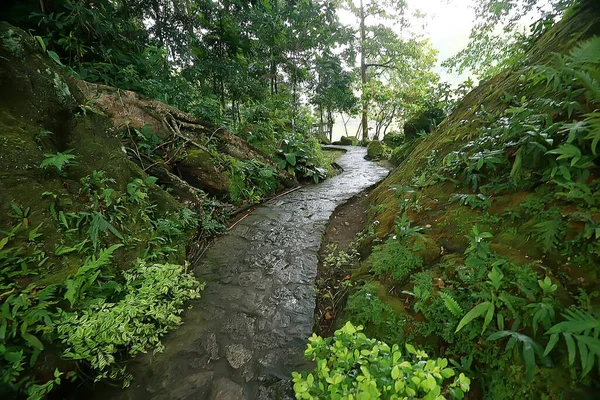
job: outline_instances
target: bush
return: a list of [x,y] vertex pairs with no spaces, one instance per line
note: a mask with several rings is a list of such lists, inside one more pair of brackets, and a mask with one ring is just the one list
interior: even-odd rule
[[388,276],[397,281],[402,281],[408,278],[413,271],[420,269],[423,265],[423,260],[408,249],[398,240],[390,239],[385,244],[374,249],[371,257],[372,263],[372,269],[374,273],[380,276]]
[[375,160],[388,159],[391,154],[391,150],[381,142],[377,140],[374,140],[368,143],[367,150],[367,154],[365,158],[369,160]]
[[389,147],[393,149],[394,149],[400,146],[404,143],[404,135],[401,134],[396,132],[392,132],[388,134],[383,138],[383,142]]
[[427,360],[427,354],[407,344],[405,355],[401,352],[399,346],[395,344],[391,347],[383,342],[369,338],[362,333],[362,326],[355,327],[349,321],[343,328],[335,332],[334,337],[325,339],[313,334],[305,352],[306,356],[317,363],[313,373],[293,373],[294,391],[297,399],[327,398],[332,399],[387,399],[418,398],[437,399],[441,396],[448,396],[461,400],[470,388],[470,379],[462,373],[457,377],[455,371],[448,367],[448,359]]
[[170,264],[157,264],[149,265],[141,262],[137,267],[123,273],[126,280],[122,290],[124,295],[122,299],[116,302],[109,302],[102,299],[96,299],[90,305],[79,312],[66,312],[59,309],[57,329],[59,339],[67,346],[62,355],[63,359],[82,360],[88,361],[96,374],[95,380],[124,378],[124,386],[128,386],[131,377],[124,374],[125,366],[118,362],[117,355],[125,350],[132,356],[151,348],[156,352],[163,349],[160,337],[182,324],[180,314],[184,311],[184,302],[199,298],[203,286],[181,266]]

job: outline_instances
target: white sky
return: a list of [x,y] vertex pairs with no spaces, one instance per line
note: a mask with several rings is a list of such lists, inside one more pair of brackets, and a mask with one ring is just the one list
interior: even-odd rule
[[[425,14],[425,18],[410,17],[412,30],[430,39],[431,44],[438,50],[438,66],[435,70],[440,76],[442,80],[455,85],[467,79],[467,75],[459,76],[455,74],[448,74],[439,64],[443,61],[459,52],[467,45],[470,33],[474,23],[474,11],[472,7],[474,0],[408,0],[409,10],[406,15],[411,15],[416,9]],[[342,23],[357,26],[358,22],[349,11],[339,10],[338,14]]]
[[471,30],[474,24],[475,14],[472,5],[474,0],[408,0],[409,6],[420,10],[426,14],[425,18],[421,21],[414,23],[415,28],[419,27],[424,36],[429,37],[433,46],[439,51],[438,58],[438,68],[435,71],[439,73],[442,80],[454,84],[460,83],[466,79],[466,75],[460,77],[455,74],[448,74],[444,68],[439,67],[441,62],[454,55],[464,48],[468,43]]

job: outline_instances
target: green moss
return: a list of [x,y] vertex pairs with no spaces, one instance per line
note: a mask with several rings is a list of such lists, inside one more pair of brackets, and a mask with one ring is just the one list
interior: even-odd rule
[[403,281],[407,279],[411,273],[423,267],[423,259],[405,247],[403,243],[394,239],[390,239],[384,244],[374,249],[370,257],[372,270],[377,275],[383,277],[389,277],[395,281]]
[[4,32],[0,38],[0,42],[5,49],[12,55],[18,57],[23,56],[23,49],[21,39],[12,29],[9,29]]
[[401,165],[408,157],[418,142],[418,140],[412,140],[401,145],[393,149],[392,154],[390,159],[393,164],[397,166]]
[[348,136],[342,136],[340,139],[339,144],[344,145],[348,145],[357,146],[359,145],[359,141],[356,137]]
[[386,157],[386,152],[387,148],[383,143],[377,140],[372,140],[374,141],[369,142],[367,146],[367,153],[366,158],[369,160],[378,160]]

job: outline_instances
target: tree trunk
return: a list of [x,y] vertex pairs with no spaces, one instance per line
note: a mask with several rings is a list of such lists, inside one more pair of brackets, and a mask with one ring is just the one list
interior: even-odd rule
[[328,110],[327,113],[327,125],[329,137],[330,141],[332,141],[332,135],[334,122],[333,117],[331,110]]
[[348,137],[347,123],[348,123],[350,119],[350,115],[346,121],[344,118],[343,113],[340,113],[344,127],[346,137],[347,135]]
[[364,9],[363,0],[361,0],[360,5],[360,37],[361,71],[362,95],[362,114],[361,118],[362,132],[362,139],[364,140],[368,139],[368,121],[367,117],[368,109],[368,104],[366,99],[365,92],[367,81],[367,69],[365,57],[365,48],[364,48],[366,39],[365,38],[366,34],[365,29],[365,16]]

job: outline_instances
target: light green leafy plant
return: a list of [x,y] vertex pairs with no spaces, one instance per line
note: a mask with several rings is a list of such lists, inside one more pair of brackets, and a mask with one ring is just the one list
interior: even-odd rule
[[334,400],[339,399],[401,399],[405,398],[440,399],[446,396],[461,400],[470,388],[470,379],[462,373],[457,376],[454,370],[448,367],[448,359],[429,359],[426,353],[407,344],[405,353],[396,345],[390,346],[383,342],[369,338],[362,333],[362,326],[355,327],[349,321],[344,327],[336,331],[333,338],[324,339],[315,335],[311,337],[305,353],[307,357],[316,362],[316,367],[313,373],[293,373],[294,391],[297,399],[306,399],[325,398]]
[[69,166],[77,165],[78,164],[75,160],[77,156],[70,154],[74,149],[70,149],[63,152],[58,152],[55,154],[44,154],[45,160],[40,164],[40,168],[45,168],[43,169],[51,168],[55,168],[59,174],[63,173],[65,168]]
[[130,383],[130,377],[125,374],[125,368],[117,362],[116,356],[118,352],[125,350],[132,356],[149,348],[159,351],[163,350],[160,340],[164,334],[180,325],[184,301],[199,298],[203,286],[181,266],[169,264],[158,264],[148,265],[142,262],[131,270],[124,273],[126,281],[122,290],[123,298],[115,303],[96,301],[76,314],[60,310],[58,315],[57,332],[60,339],[66,346],[62,357],[66,359],[87,361],[96,372],[96,381],[106,377],[112,379],[123,378],[125,387]]

